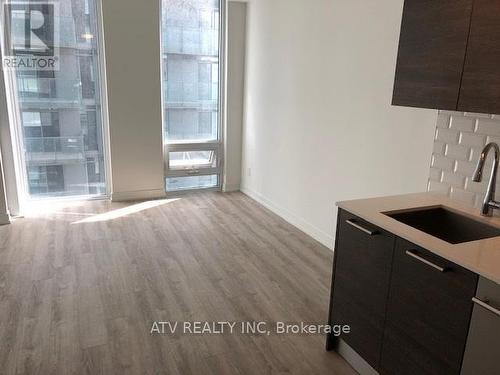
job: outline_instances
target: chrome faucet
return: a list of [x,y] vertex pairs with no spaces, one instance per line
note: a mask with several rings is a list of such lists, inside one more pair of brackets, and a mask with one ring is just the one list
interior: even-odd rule
[[492,216],[493,212],[493,209],[500,209],[500,202],[495,201],[496,182],[499,163],[500,157],[500,149],[497,143],[491,142],[486,145],[482,151],[473,178],[473,182],[481,182],[482,179],[485,162],[489,152],[492,148],[494,151],[494,160],[491,174],[486,193],[483,204],[481,210],[481,215],[486,216]]

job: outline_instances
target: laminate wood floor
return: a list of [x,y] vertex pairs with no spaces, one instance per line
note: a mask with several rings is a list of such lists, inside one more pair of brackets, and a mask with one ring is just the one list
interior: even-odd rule
[[226,374],[354,374],[353,370],[336,353],[324,351],[325,337],[315,335],[184,335],[179,333],[160,335],[150,333],[153,321],[258,321],[311,322],[324,323],[327,319],[332,252],[241,193],[222,194],[210,192],[185,195],[176,199],[127,204],[98,201],[74,204],[16,220],[13,224],[0,227],[0,374]]

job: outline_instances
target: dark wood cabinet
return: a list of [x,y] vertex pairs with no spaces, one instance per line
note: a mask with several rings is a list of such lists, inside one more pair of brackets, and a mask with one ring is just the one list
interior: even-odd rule
[[500,285],[485,279],[481,278],[479,282],[476,298],[474,299],[475,305],[473,311],[462,369],[462,375],[495,375],[500,374]]
[[394,85],[393,105],[455,110],[458,102],[461,78],[464,64],[473,0],[405,0],[404,4]]
[[475,273],[374,225],[344,210],[339,209],[336,238],[330,305],[329,324],[351,325],[351,332],[338,337],[331,334],[327,338],[327,350],[337,350],[360,373],[377,373],[385,375],[445,375],[500,374],[500,286],[479,276]]
[[[334,267],[329,324],[348,324],[351,330],[349,334],[341,337],[349,345],[374,368],[378,370],[382,345],[386,306],[394,246],[395,236],[343,210],[339,210],[334,262]],[[329,335],[327,345],[329,349],[336,348],[336,338]]]
[[500,63],[500,0],[405,0],[402,19],[392,104],[394,105],[485,113],[500,113],[500,71],[498,67]]
[[396,242],[384,337],[380,369],[380,374],[431,374],[440,375],[461,373],[460,372],[472,309],[472,298],[475,294],[477,283],[477,275],[405,240],[398,238]]
[[500,113],[500,21],[500,0],[474,0],[474,7],[463,75],[458,110],[485,113]]

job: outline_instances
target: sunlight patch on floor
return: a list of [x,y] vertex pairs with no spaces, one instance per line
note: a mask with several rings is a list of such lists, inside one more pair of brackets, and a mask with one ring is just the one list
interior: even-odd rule
[[87,214],[91,214],[93,213],[79,212],[78,209],[87,206],[89,201],[79,200],[81,201],[67,201],[63,200],[59,201],[54,201],[48,200],[46,201],[42,200],[40,201],[36,201],[30,202],[23,207],[22,217],[37,217],[44,216],[48,214],[67,214],[71,211],[65,211],[71,209],[74,214],[78,213],[83,216]]
[[139,203],[107,212],[99,214],[94,215],[72,223],[73,224],[78,224],[93,223],[98,222],[107,221],[120,218],[143,211],[166,204],[174,202],[182,198],[176,198],[174,199],[165,199],[149,201]]

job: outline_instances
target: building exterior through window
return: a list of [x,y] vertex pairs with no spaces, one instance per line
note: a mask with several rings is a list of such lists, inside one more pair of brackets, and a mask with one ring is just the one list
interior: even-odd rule
[[221,7],[219,0],[162,0],[162,60],[164,100],[164,133],[166,149],[167,191],[218,187],[220,183],[221,158],[220,105],[219,99],[220,87],[220,22]]
[[19,149],[25,174],[27,195],[32,198],[74,196],[101,195],[106,194],[105,159],[99,74],[99,56],[97,26],[97,13],[95,0],[59,0],[54,19],[59,25],[60,31],[53,42],[59,49],[60,69],[55,71],[39,70],[17,70],[11,73],[18,116]]

